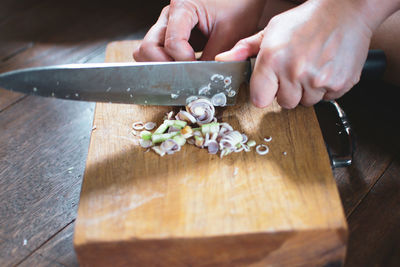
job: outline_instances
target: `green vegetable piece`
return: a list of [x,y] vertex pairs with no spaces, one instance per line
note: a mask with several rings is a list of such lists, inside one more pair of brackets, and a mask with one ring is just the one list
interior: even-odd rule
[[154,134],[161,134],[165,133],[169,126],[169,125],[164,122],[164,123],[159,126],[155,131]]
[[172,126],[176,128],[180,129],[184,128],[187,124],[187,122],[186,121],[176,120],[174,121],[173,122]]
[[143,130],[140,134],[141,139],[146,140],[151,140],[152,136],[152,133],[146,130]]
[[179,134],[179,132],[170,132],[172,133],[157,134],[153,134],[151,138],[152,142],[155,143],[160,143],[165,141],[169,139],[171,139],[175,136]]

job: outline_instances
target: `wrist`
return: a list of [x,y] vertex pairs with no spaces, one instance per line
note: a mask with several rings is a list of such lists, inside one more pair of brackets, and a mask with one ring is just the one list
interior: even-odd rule
[[339,0],[341,1],[348,2],[360,15],[360,17],[369,28],[373,32],[391,15],[395,12],[400,9],[400,0]]

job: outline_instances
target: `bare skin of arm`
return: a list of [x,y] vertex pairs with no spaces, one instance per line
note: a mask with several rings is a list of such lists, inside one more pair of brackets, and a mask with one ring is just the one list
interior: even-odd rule
[[[358,81],[367,53],[373,33],[383,21],[400,7],[400,0],[310,0],[303,4],[273,17],[265,28],[258,33],[240,41],[228,52],[217,55],[215,59],[224,61],[239,60],[258,55],[250,86],[252,102],[259,107],[268,106],[276,96],[279,104],[286,108],[293,108],[300,103],[307,106],[315,104],[320,100],[338,98],[346,92]],[[228,49],[238,40],[253,33],[263,18],[262,12],[265,1],[257,0],[246,1],[208,0],[192,0],[182,1],[174,0],[162,13],[159,20],[147,34],[141,47],[134,54],[135,59],[141,61],[158,60],[194,60],[194,52],[188,42],[191,30],[196,24],[209,39],[204,51],[204,59],[210,59],[218,53]]]

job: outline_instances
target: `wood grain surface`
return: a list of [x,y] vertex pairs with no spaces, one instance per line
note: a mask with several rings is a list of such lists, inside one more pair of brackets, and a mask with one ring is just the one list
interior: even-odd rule
[[[94,122],[96,129],[92,134],[76,224],[74,243],[81,265],[107,265],[122,266],[127,264],[202,265],[262,265],[279,262],[288,267],[295,263],[305,266],[343,261],[346,246],[347,228],[337,189],[333,177],[325,147],[313,108],[300,107],[290,111],[281,109],[276,103],[266,110],[258,109],[249,104],[247,88],[243,86],[236,106],[218,110],[219,116],[235,128],[247,134],[260,144],[265,136],[273,136],[268,156],[259,156],[255,152],[234,154],[223,159],[191,146],[185,146],[180,153],[162,158],[152,152],[145,153],[138,145],[138,139],[130,134],[131,124],[136,121],[150,121],[161,122],[163,114],[172,109],[168,107],[144,107],[132,105],[97,104]],[[138,41],[109,44],[106,56],[107,61],[131,61],[131,52]]]
[[[67,238],[63,231],[68,231],[72,240],[72,227],[64,228],[75,220],[77,206],[93,120],[94,103],[72,102],[19,95],[0,89],[0,266],[15,266],[29,259],[29,262],[38,262],[37,266],[41,266],[38,251],[53,245],[58,240]],[[134,38],[141,37],[155,16],[159,14],[162,4],[150,1],[139,9],[134,9],[139,1],[105,3],[91,0],[86,1],[68,0],[53,1],[49,0],[34,0],[12,1],[1,1],[0,10],[0,72],[27,67],[69,63],[100,62],[104,61],[104,52],[107,43],[115,39]],[[58,265],[57,260],[63,261],[63,250],[53,249],[51,258],[53,263],[47,265]],[[69,254],[73,259],[72,243],[70,239]]]

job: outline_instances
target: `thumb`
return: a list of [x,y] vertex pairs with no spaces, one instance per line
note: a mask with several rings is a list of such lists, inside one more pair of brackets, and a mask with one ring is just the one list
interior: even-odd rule
[[236,45],[230,50],[216,55],[215,60],[218,61],[236,61],[245,60],[250,57],[252,57],[258,54],[263,39],[264,33],[264,31],[261,31],[256,34],[244,39],[243,39],[236,43]]

